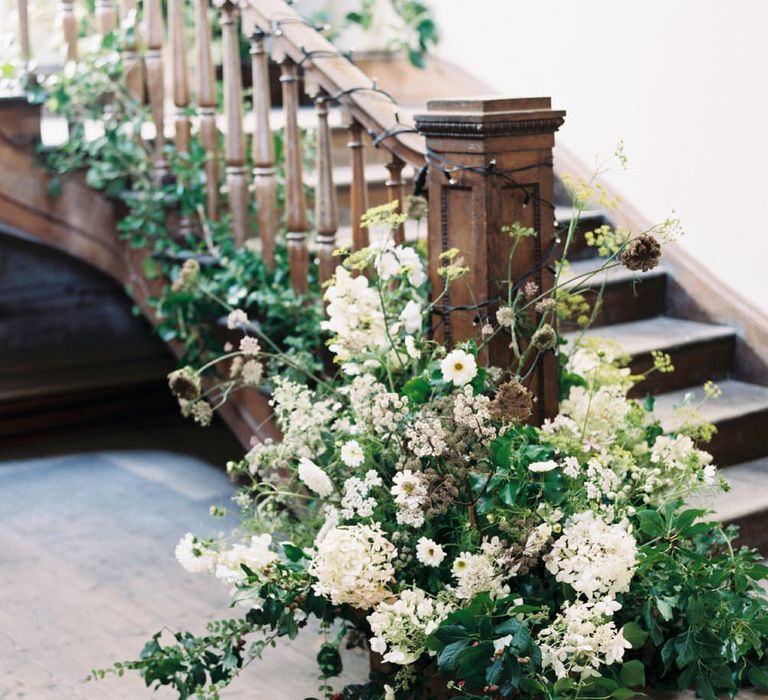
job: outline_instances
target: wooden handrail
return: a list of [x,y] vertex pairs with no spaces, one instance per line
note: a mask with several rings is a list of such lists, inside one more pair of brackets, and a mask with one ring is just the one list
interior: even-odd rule
[[399,127],[400,110],[391,98],[375,90],[371,79],[344,56],[296,11],[282,0],[245,0],[243,8],[243,30],[249,35],[256,26],[273,37],[273,56],[279,61],[283,54],[301,66],[316,84],[331,97],[338,97],[338,101],[365,130],[376,137],[382,137],[381,146],[396,155],[406,163],[418,167],[423,166],[426,151],[423,137],[407,130],[407,126]]

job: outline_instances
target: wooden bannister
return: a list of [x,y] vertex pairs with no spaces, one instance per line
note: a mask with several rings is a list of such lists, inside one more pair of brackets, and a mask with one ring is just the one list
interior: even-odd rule
[[333,166],[331,158],[331,136],[328,121],[328,103],[326,98],[320,96],[315,99],[317,119],[316,168],[318,181],[315,194],[315,221],[317,233],[316,241],[318,249],[319,275],[321,283],[331,279],[336,265],[333,253],[336,247],[336,234],[339,224],[337,195],[333,180]]
[[139,36],[136,0],[120,0],[120,16],[121,28],[125,30],[131,25],[130,35],[124,41],[121,50],[124,67],[127,92],[139,102],[143,102],[144,96],[144,86],[143,67],[139,55]]
[[115,30],[117,23],[117,9],[113,0],[96,0],[94,11],[94,19],[96,31],[103,36]]
[[197,109],[199,117],[199,137],[206,155],[206,192],[207,216],[213,220],[217,220],[219,215],[219,173],[218,150],[218,133],[216,123],[216,100],[215,71],[212,56],[212,35],[208,11],[208,0],[195,0],[196,15],[197,86]]
[[19,42],[21,58],[26,69],[31,59],[31,50],[28,13],[28,4],[27,0],[17,0],[17,11],[19,30]]
[[189,148],[191,132],[191,121],[188,113],[189,103],[189,85],[187,65],[187,49],[184,26],[184,0],[168,0],[168,22],[169,46],[172,58],[173,99],[176,110],[175,117],[175,146],[178,152],[188,152]]
[[269,269],[274,267],[274,248],[278,233],[279,219],[277,207],[277,183],[273,135],[270,122],[271,102],[268,57],[265,45],[266,34],[256,27],[250,34],[250,50],[252,65],[252,77],[254,128],[252,149],[254,188],[257,210],[259,231],[262,245],[262,255]]
[[145,56],[145,64],[148,96],[155,132],[153,155],[153,175],[158,182],[163,179],[169,170],[164,154],[165,139],[164,130],[164,72],[162,51],[163,41],[163,17],[161,0],[145,0],[146,42],[147,48]]
[[299,293],[307,293],[308,287],[309,258],[307,243],[307,234],[308,228],[303,178],[301,138],[298,122],[299,96],[298,85],[298,66],[290,57],[284,56],[281,65],[281,80],[285,121],[285,133],[284,137],[287,241],[292,287]]
[[249,236],[248,223],[248,189],[246,164],[246,152],[243,117],[241,66],[237,28],[239,12],[239,3],[229,0],[218,0],[222,31],[223,55],[224,106],[226,123],[225,142],[226,176],[229,205],[232,220],[233,234],[236,245],[241,246]]
[[[399,202],[395,212],[402,215],[404,203],[404,184],[402,176],[402,172],[405,165],[403,161],[396,155],[392,154],[389,162],[386,166],[389,176],[385,183],[387,188],[389,202]],[[400,224],[393,232],[393,237],[395,244],[401,244],[405,242],[405,233],[404,224]]]
[[362,217],[368,207],[367,184],[365,178],[365,172],[362,133],[362,126],[354,117],[348,125],[349,139],[347,145],[350,150],[351,178],[351,194],[352,246],[355,251],[367,247],[369,243],[368,229],[362,226]]
[[60,0],[59,9],[59,19],[63,34],[65,50],[65,60],[68,62],[73,61],[77,61],[78,56],[77,41],[78,30],[77,25],[77,20],[74,13],[74,0]]

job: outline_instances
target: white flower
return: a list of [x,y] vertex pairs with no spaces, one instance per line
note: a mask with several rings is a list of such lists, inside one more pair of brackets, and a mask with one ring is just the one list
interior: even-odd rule
[[477,368],[475,356],[458,349],[447,354],[441,363],[441,370],[444,380],[448,382],[453,382],[455,386],[462,386],[472,380],[477,375]]
[[310,490],[322,497],[327,497],[331,495],[334,489],[332,481],[324,471],[310,459],[302,457],[299,461],[298,473],[299,477]]
[[421,350],[418,349],[415,344],[414,338],[412,335],[408,335],[404,338],[407,355],[412,359],[419,359],[421,356]]
[[241,309],[235,309],[227,315],[227,326],[229,330],[234,330],[248,324],[249,320],[247,314]]
[[416,550],[417,560],[425,566],[436,567],[440,565],[445,558],[446,554],[442,546],[427,537],[422,537],[418,540]]
[[368,470],[363,480],[357,477],[351,477],[346,480],[344,486],[344,494],[341,503],[341,516],[346,519],[350,519],[356,516],[361,517],[371,517],[377,504],[375,499],[369,495],[371,488],[382,485],[382,481],[375,470]]
[[411,334],[415,333],[421,329],[422,323],[422,309],[421,304],[413,300],[409,300],[400,314],[399,319],[403,323],[403,327],[406,333]]
[[531,472],[540,473],[548,472],[553,470],[557,468],[558,466],[557,462],[553,460],[546,461],[542,461],[531,463],[528,468]]
[[424,522],[423,502],[427,494],[427,488],[420,473],[407,469],[397,473],[393,479],[393,485],[390,490],[398,507],[397,517],[397,523],[414,527],[420,527]]
[[364,461],[364,453],[357,439],[348,441],[342,446],[340,456],[344,464],[350,467],[359,467]]
[[244,336],[240,341],[240,351],[246,355],[257,356],[261,351],[261,347],[258,339],[251,336]]
[[561,536],[554,544],[551,551],[544,558],[547,570],[560,582],[568,584],[577,592],[590,599],[606,596],[613,597],[628,590],[637,565],[637,548],[635,538],[628,532],[626,524],[609,524],[591,510],[571,516]]
[[526,541],[524,551],[524,555],[529,557],[538,556],[549,540],[552,535],[553,530],[552,526],[547,523],[542,523],[531,531]]
[[184,569],[192,573],[211,572],[215,564],[215,553],[207,547],[191,533],[186,533],[180,540],[175,549],[175,557]]
[[490,540],[485,539],[481,547],[482,553],[474,554],[467,552],[462,552],[454,561],[452,568],[452,575],[456,578],[457,582],[454,592],[457,598],[467,600],[473,599],[478,593],[489,591],[493,597],[498,598],[509,594],[510,588],[501,581],[514,575],[515,570],[511,569],[504,571],[503,564],[502,544],[496,536]]
[[384,688],[385,693],[384,696],[384,700],[396,700],[396,696],[393,688],[389,685],[385,685]]
[[313,588],[318,595],[328,596],[334,605],[346,603],[364,609],[372,608],[389,595],[387,586],[394,578],[394,568],[391,561],[397,556],[397,549],[386,539],[378,524],[374,526],[362,525],[342,526],[331,529],[317,546],[317,551],[309,566],[309,573],[317,579]]
[[376,652],[382,654],[385,662],[403,665],[414,663],[425,651],[425,639],[439,626],[452,609],[450,605],[432,598],[421,589],[415,588],[411,590],[404,590],[394,602],[383,602],[367,618],[374,636],[370,640],[371,649]]
[[709,464],[704,467],[703,474],[703,480],[706,485],[714,485],[716,481],[717,469],[714,464]]
[[231,549],[221,552],[218,557],[218,563],[215,573],[216,577],[230,583],[238,584],[245,581],[246,575],[242,568],[243,564],[255,573],[261,572],[274,561],[278,559],[278,555],[269,549],[273,538],[268,534],[251,537],[251,541],[247,546],[242,544],[235,544]]

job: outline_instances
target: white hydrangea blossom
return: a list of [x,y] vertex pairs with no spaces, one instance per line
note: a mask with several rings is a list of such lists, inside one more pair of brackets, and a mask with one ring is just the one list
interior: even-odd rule
[[560,413],[554,419],[545,421],[542,430],[546,433],[569,433],[583,438],[591,444],[609,445],[615,438],[616,427],[624,421],[631,408],[630,402],[626,399],[625,390],[621,385],[605,385],[592,390],[579,385],[571,387],[568,398],[560,404]]
[[415,527],[420,527],[424,522],[423,504],[427,494],[427,489],[421,474],[405,468],[394,476],[391,493],[398,507],[396,519],[398,523]]
[[322,497],[328,497],[333,493],[334,487],[332,481],[324,471],[310,459],[303,457],[299,460],[298,475],[302,482],[313,492]]
[[411,287],[419,287],[425,283],[427,279],[422,260],[416,250],[411,247],[400,245],[395,246],[390,239],[372,243],[370,247],[374,260],[374,267],[380,279],[387,282],[397,275],[405,275]]
[[656,439],[651,449],[650,459],[654,463],[660,463],[677,470],[695,469],[711,464],[713,457],[708,452],[697,449],[692,439],[686,435],[676,435],[672,436],[660,435]]
[[177,560],[183,568],[192,573],[198,573],[211,572],[215,566],[216,558],[216,553],[191,533],[186,533],[180,540],[175,549],[175,556]]
[[393,544],[387,540],[378,524],[373,526],[365,525],[340,526],[331,529],[317,545],[317,551],[309,566],[309,573],[317,579],[313,588],[318,595],[328,596],[334,605],[346,603],[366,610],[374,607],[390,594],[387,587],[393,579],[395,571],[392,562],[397,555],[397,551]]
[[505,570],[503,566],[506,560],[502,545],[497,536],[489,540],[485,540],[481,546],[481,553],[462,552],[454,561],[452,568],[452,573],[457,582],[453,592],[457,598],[467,600],[471,599],[479,593],[489,591],[492,596],[498,598],[510,594],[510,588],[502,582],[506,579],[516,574],[515,567]]
[[416,457],[439,457],[447,451],[446,432],[438,416],[422,410],[416,417],[414,422],[407,427],[405,433],[408,448]]
[[416,588],[403,591],[393,603],[383,602],[367,618],[374,636],[370,640],[370,646],[373,651],[383,655],[383,661],[400,665],[413,664],[425,651],[424,641],[434,631],[454,608],[448,603],[436,600],[428,596],[423,590]]
[[624,523],[609,524],[593,511],[585,511],[571,517],[564,528],[561,537],[556,540],[550,552],[545,556],[546,568],[560,582],[567,584],[590,600],[605,596],[613,597],[628,590],[636,568],[637,550],[636,542]]
[[272,537],[268,533],[257,536],[252,536],[249,545],[239,544],[233,545],[229,550],[225,550],[219,553],[215,573],[216,577],[229,583],[237,584],[246,581],[246,575],[241,567],[243,564],[256,573],[262,571],[273,562],[278,559],[278,555],[270,549],[272,542]]
[[400,314],[399,319],[405,332],[410,335],[419,332],[422,326],[422,305],[417,301],[413,300],[409,300]]
[[541,648],[543,669],[551,668],[558,678],[563,678],[578,674],[583,679],[600,676],[599,669],[601,665],[609,665],[622,661],[625,650],[631,648],[631,644],[626,640],[611,618],[614,612],[622,606],[610,598],[596,602],[567,602],[549,627],[545,628],[538,634],[537,642]]
[[382,480],[375,470],[368,470],[364,478],[351,477],[346,480],[344,486],[344,493],[341,504],[341,516],[346,519],[350,519],[356,516],[365,518],[371,516],[377,504],[376,499],[369,495],[372,488],[382,486]]

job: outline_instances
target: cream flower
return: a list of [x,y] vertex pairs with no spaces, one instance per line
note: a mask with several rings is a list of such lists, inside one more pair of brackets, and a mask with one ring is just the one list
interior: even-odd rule
[[245,581],[246,575],[242,568],[243,564],[256,573],[260,572],[273,562],[278,559],[278,555],[270,549],[272,541],[271,535],[264,534],[257,536],[252,536],[249,545],[236,544],[230,549],[220,553],[218,559],[218,565],[215,572],[216,577],[230,583],[237,584]]
[[234,309],[227,317],[227,326],[229,330],[234,330],[249,323],[248,315],[241,309]]
[[310,490],[322,497],[326,497],[330,496],[334,489],[333,483],[326,473],[310,459],[302,457],[299,461],[298,473],[299,477]]
[[477,368],[475,356],[458,349],[448,353],[441,363],[441,370],[444,380],[448,382],[452,382],[456,386],[463,386],[472,380],[477,375]]
[[399,319],[403,323],[403,327],[406,333],[411,334],[415,333],[421,329],[422,321],[422,307],[417,301],[409,300],[400,314]]
[[528,467],[531,472],[539,473],[543,473],[551,471],[557,468],[558,466],[557,462],[553,460],[549,460],[545,461],[541,461],[532,463]]
[[418,541],[416,551],[418,561],[426,566],[435,567],[439,566],[446,556],[444,549],[438,544],[429,538],[421,537]]
[[342,446],[340,456],[345,465],[352,467],[359,467],[364,461],[364,454],[362,448],[357,440],[349,440]]
[[211,572],[215,564],[215,552],[209,549],[198,539],[191,533],[187,533],[180,540],[175,549],[175,554],[176,558],[183,568],[192,573]]

